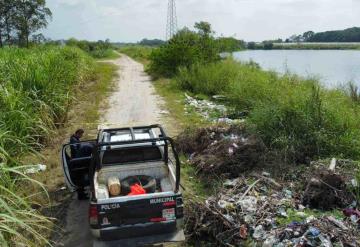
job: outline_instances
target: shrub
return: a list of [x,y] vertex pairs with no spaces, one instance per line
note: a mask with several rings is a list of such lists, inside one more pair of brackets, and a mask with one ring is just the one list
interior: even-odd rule
[[166,44],[152,51],[150,58],[149,72],[153,75],[158,76],[165,76],[169,77],[175,75],[179,67],[185,67],[190,68],[191,65],[198,63],[207,63],[216,61],[220,59],[219,54],[219,50],[215,40],[213,37],[210,24],[203,22],[194,24],[198,31],[197,33],[189,30],[185,28],[181,30]]
[[195,64],[189,68],[183,67],[179,69],[179,73],[174,79],[181,88],[181,89],[190,91],[197,94],[201,94],[212,95],[225,93],[229,91],[229,87],[231,83],[237,76],[239,72],[237,63],[233,63],[231,59],[225,61],[220,63],[211,63],[205,66],[199,63]]

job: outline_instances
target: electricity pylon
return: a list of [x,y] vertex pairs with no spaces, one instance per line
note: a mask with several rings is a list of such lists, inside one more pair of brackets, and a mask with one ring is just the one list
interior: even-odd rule
[[167,19],[166,36],[166,40],[170,40],[177,32],[177,22],[176,7],[175,0],[168,0],[168,10]]

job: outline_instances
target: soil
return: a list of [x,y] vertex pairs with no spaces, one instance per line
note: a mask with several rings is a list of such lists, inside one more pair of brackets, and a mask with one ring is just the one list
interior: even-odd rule
[[328,210],[339,208],[344,208],[349,205],[354,199],[351,194],[347,190],[347,186],[345,181],[342,176],[331,171],[325,170],[319,170],[314,172],[314,174],[308,182],[304,193],[303,200],[303,204],[315,209]]

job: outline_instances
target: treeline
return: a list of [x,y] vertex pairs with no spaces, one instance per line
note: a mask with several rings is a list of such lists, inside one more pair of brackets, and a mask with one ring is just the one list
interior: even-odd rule
[[0,47],[7,45],[16,45],[28,47],[31,41],[37,41],[43,39],[42,34],[36,34],[37,31],[47,26],[48,20],[52,17],[52,13],[49,8],[46,7],[46,0],[0,0]]
[[158,39],[146,39],[146,38],[142,40],[137,44],[144,46],[158,46],[162,45],[166,43],[166,41]]
[[352,27],[354,28],[350,28],[342,30],[336,30],[332,31],[320,32],[316,33],[312,31],[308,31],[301,35],[293,35],[287,39],[286,38],[286,42],[360,42],[360,27]]

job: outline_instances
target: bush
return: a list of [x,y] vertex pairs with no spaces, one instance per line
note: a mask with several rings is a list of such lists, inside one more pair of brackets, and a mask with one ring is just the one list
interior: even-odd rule
[[215,40],[213,37],[210,24],[203,22],[194,24],[198,31],[197,33],[186,29],[181,30],[166,44],[152,51],[150,58],[149,72],[155,76],[164,76],[169,77],[175,75],[179,67],[183,67],[190,68],[192,64],[201,63],[207,63],[216,61],[220,59],[219,54],[219,50]]
[[194,65],[189,69],[182,69],[175,80],[178,86],[194,93],[212,95],[221,93],[228,97],[230,105],[241,111],[251,111],[247,121],[248,128],[263,138],[268,147],[282,152],[288,161],[304,162],[310,158],[319,157],[336,156],[356,159],[360,159],[360,120],[359,116],[360,106],[350,98],[346,92],[341,90],[330,90],[322,88],[317,80],[305,79],[289,74],[281,76],[273,72],[267,72],[260,69],[255,64],[242,64],[229,59],[225,61],[204,65]]
[[216,40],[217,44],[219,47],[219,51],[222,52],[232,52],[239,51],[245,49],[246,46],[244,41],[235,39],[236,38],[228,37],[221,37]]
[[189,68],[183,67],[179,69],[179,73],[174,79],[181,88],[181,89],[190,91],[197,94],[204,94],[209,95],[222,94],[228,92],[231,83],[237,76],[239,72],[238,65],[231,60],[227,60],[220,63],[211,63],[205,66],[199,63],[194,65]]

